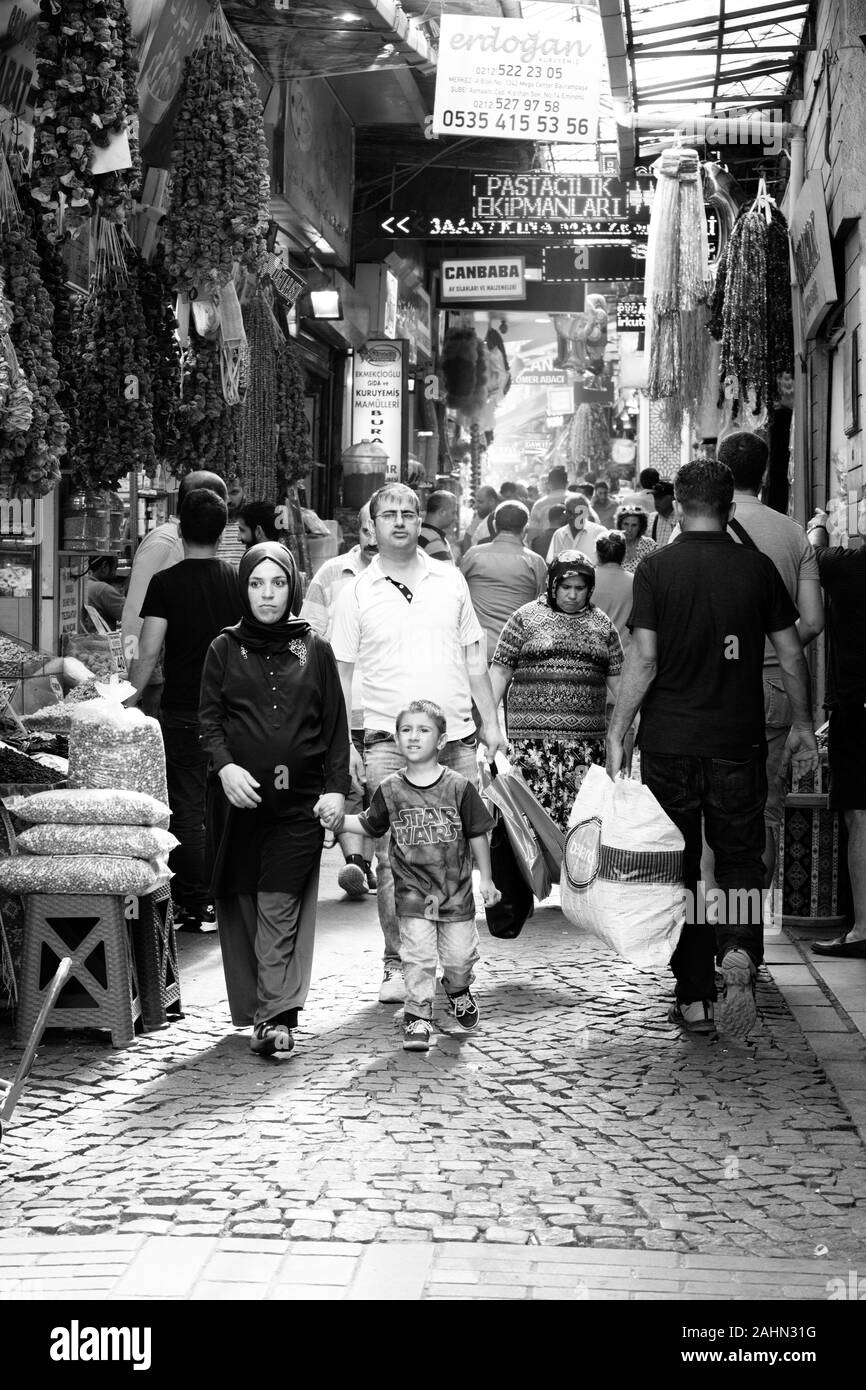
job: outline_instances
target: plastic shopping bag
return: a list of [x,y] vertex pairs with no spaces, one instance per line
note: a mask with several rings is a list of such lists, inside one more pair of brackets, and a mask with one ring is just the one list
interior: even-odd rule
[[551,891],[551,880],[543,852],[534,828],[515,797],[514,788],[515,775],[506,763],[504,771],[492,762],[489,766],[489,777],[485,776],[481,793],[491,812],[498,811],[504,823],[518,867],[534,896],[540,900],[547,898]]
[[512,767],[508,774],[508,785],[514,801],[534,831],[546,866],[552,882],[558,882],[561,875],[565,836],[540,803],[519,771]]
[[642,969],[668,966],[685,922],[685,897],[682,874],[684,838],[647,787],[630,779],[611,780],[601,767],[590,766],[573,806],[566,838],[561,881],[561,906],[568,919],[594,935]]
[[491,833],[490,844],[492,878],[501,895],[500,901],[494,905],[484,907],[489,933],[496,938],[512,939],[517,937],[534,908],[533,895],[519,868],[503,818],[498,811],[493,811],[496,823]]

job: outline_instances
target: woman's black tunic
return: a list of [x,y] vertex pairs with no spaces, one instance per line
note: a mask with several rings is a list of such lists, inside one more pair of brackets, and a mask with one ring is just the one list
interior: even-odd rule
[[[347,720],[336,664],[328,644],[309,632],[292,640],[285,651],[253,651],[222,632],[210,646],[203,673],[199,714],[202,745],[211,757],[207,821],[208,856],[214,897],[262,891],[300,893],[320,852],[324,833],[311,809],[322,792],[348,792],[350,784]],[[231,762],[241,765],[258,781],[261,804],[254,810],[242,810],[229,806],[216,773]]]

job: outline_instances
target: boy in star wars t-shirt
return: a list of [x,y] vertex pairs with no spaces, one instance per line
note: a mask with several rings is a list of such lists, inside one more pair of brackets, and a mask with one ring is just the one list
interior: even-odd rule
[[470,990],[478,948],[472,880],[473,855],[480,871],[480,891],[484,903],[491,906],[500,896],[492,881],[487,833],[494,824],[474,786],[464,777],[438,762],[438,754],[446,739],[446,720],[441,708],[428,700],[413,701],[396,720],[396,743],[408,766],[386,778],[375,792],[369,807],[361,816],[346,816],[339,825],[328,825],[336,834],[346,830],[379,838],[390,828],[390,860],[394,878],[406,994],[404,1017],[404,1050],[429,1050],[438,959],[444,968],[443,982],[455,1019],[465,1030],[477,1027],[479,1010]]

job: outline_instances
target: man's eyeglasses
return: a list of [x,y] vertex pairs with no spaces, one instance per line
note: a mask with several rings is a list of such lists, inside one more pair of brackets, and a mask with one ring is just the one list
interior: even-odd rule
[[398,520],[420,520],[420,514],[415,510],[398,511],[394,510],[385,510],[377,513],[375,520],[380,519],[387,522],[392,523]]

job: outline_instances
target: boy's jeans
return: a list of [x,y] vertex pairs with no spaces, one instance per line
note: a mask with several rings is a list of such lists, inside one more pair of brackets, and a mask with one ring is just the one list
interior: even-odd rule
[[417,917],[399,917],[402,966],[406,989],[405,1014],[431,1020],[435,994],[437,961],[441,962],[444,971],[443,986],[449,995],[459,994],[469,988],[474,977],[473,967],[479,958],[477,929],[474,920],[446,922]]
[[[378,892],[377,890],[377,908],[384,941],[384,966],[386,970],[400,967],[401,959],[400,937],[389,853],[390,832],[376,842]],[[405,767],[405,760],[400,753],[393,738],[368,731],[365,737],[364,758],[368,792],[371,797],[385,777]],[[470,735],[467,739],[449,741],[439,755],[440,762],[464,776],[477,787],[477,753],[474,736]]]

